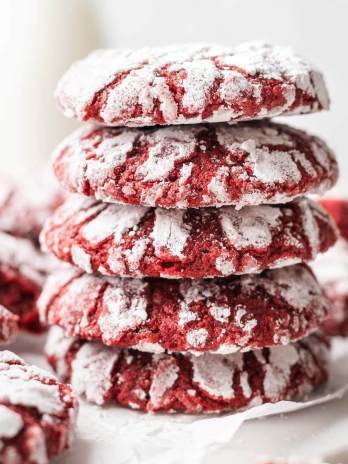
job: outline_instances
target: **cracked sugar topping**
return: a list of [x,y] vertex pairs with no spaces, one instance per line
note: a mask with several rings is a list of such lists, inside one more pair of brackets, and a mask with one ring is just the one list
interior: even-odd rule
[[39,305],[42,322],[63,327],[69,335],[101,342],[106,345],[157,353],[166,351],[177,352],[191,351],[197,354],[207,351],[224,354],[286,344],[301,338],[316,330],[327,315],[329,304],[309,268],[304,265],[295,265],[290,267],[264,272],[258,275],[237,276],[223,279],[200,280],[136,279],[107,278],[89,275],[77,270],[62,271],[50,277],[39,300]]
[[[77,402],[72,393],[71,387],[60,383],[51,375],[36,367],[27,365],[21,358],[8,351],[1,351],[0,356],[0,462],[7,462],[45,464],[51,458],[61,452],[69,446],[75,421],[75,417],[77,410]],[[15,461],[10,460],[11,456],[16,456]]]
[[48,272],[50,259],[42,254],[32,243],[30,240],[16,237],[6,233],[0,232],[0,269],[6,267],[15,269],[22,275],[36,283],[38,285],[42,285]]
[[[55,369],[57,362],[65,364],[67,380],[71,379],[74,388],[90,402],[100,404],[113,400],[120,404],[146,411],[180,412],[191,413],[214,412],[243,409],[258,404],[294,398],[305,395],[327,379],[327,366],[329,351],[327,343],[321,336],[312,335],[293,344],[276,348],[260,350],[253,352],[224,355],[206,353],[200,356],[175,354],[152,354],[129,350],[122,350],[76,339],[72,348],[67,352],[62,350],[61,346],[65,347],[67,338],[61,329],[53,327],[54,344],[50,344],[48,359]],[[92,383],[90,366],[94,366]]]
[[265,269],[279,267],[313,259],[320,252],[327,250],[336,240],[336,229],[329,217],[319,206],[307,199],[300,198],[284,205],[263,205],[243,208],[239,210],[231,207],[178,210],[107,204],[75,196],[64,204],[47,222],[42,233],[41,239],[45,249],[54,253],[59,259],[73,263],[88,273],[92,271],[107,275],[138,277],[147,276],[203,278],[222,275],[260,272]]
[[225,124],[147,128],[137,129],[90,126],[80,128],[59,145],[54,154],[53,167],[56,175],[65,188],[71,191],[94,197],[102,201],[171,208],[234,205],[238,207],[263,203],[285,203],[297,196],[307,193],[323,192],[333,186],[337,178],[337,165],[334,155],[323,141],[302,131],[266,121],[229,126]]
[[262,118],[284,114],[313,112],[329,108],[329,101],[322,75],[305,60],[295,55],[291,49],[272,45],[262,42],[250,42],[233,48],[196,44],[137,50],[113,49],[96,51],[72,65],[59,82],[56,92],[57,101],[66,116],[75,117],[83,121],[96,120],[107,125],[124,126],[143,126],[209,122],[237,121]]

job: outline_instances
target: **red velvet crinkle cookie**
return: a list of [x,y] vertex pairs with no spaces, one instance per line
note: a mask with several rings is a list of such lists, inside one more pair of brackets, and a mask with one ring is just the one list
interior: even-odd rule
[[348,199],[338,198],[324,198],[320,200],[320,204],[327,210],[334,219],[338,227],[343,238],[348,242]]
[[296,265],[255,275],[234,276],[229,278],[204,280],[134,279],[108,278],[85,274],[75,269],[65,270],[49,277],[38,304],[43,323],[62,326],[68,334],[90,340],[100,341],[104,344],[156,353],[165,351],[184,352],[213,352],[225,354],[279,345],[284,345],[303,337],[316,330],[327,314],[329,303],[309,268],[304,265]]
[[53,167],[57,177],[68,190],[110,202],[174,208],[233,205],[238,207],[268,203],[285,203],[297,196],[310,192],[323,192],[333,186],[337,178],[338,170],[334,155],[323,141],[302,131],[282,125],[264,121],[231,126],[224,124],[131,129],[90,126],[79,129],[60,144],[54,155]]
[[17,236],[31,239],[37,241],[44,222],[63,201],[64,195],[57,181],[52,176],[46,175],[36,179],[21,178],[15,180],[4,174],[0,174],[0,230]]
[[348,336],[348,244],[342,239],[326,254],[321,256],[317,261],[313,263],[313,269],[325,291],[331,303],[328,315],[321,327],[327,335],[334,336]]
[[19,317],[8,310],[4,306],[0,305],[0,343],[12,341],[16,337],[18,330],[18,321]]
[[129,276],[156,276],[176,278],[202,278],[234,274],[251,273],[312,259],[320,252],[327,250],[336,240],[336,228],[329,216],[314,202],[301,198],[285,205],[261,205],[237,210],[233,207],[174,210],[108,204],[85,198],[75,197],[70,199],[48,220],[42,232],[41,239],[45,249],[54,253],[59,259],[73,263],[89,273],[96,271],[106,275]]
[[322,324],[322,329],[328,336],[335,336],[348,337],[348,282],[347,277],[345,278],[330,282],[323,286],[328,297],[332,304],[327,317]]
[[241,44],[234,48],[196,44],[138,50],[112,49],[96,51],[71,66],[59,83],[56,92],[57,101],[66,116],[75,117],[83,121],[96,120],[107,125],[130,126],[168,125],[188,123],[235,121],[257,119],[284,114],[306,113],[329,108],[329,102],[326,88],[321,74],[305,60],[295,55],[291,49],[258,42]]
[[77,402],[69,385],[58,383],[55,377],[36,367],[27,365],[21,358],[8,351],[0,351],[0,462],[6,464],[43,464],[48,463],[50,459],[68,448],[71,442],[77,409]]
[[205,353],[200,356],[185,354],[153,354],[107,347],[95,342],[86,342],[80,339],[66,337],[62,329],[55,326],[49,336],[46,351],[49,362],[62,378],[71,381],[75,392],[83,396],[89,401],[100,405],[112,400],[129,407],[146,411],[180,412],[189,413],[216,412],[242,409],[270,402],[302,397],[327,379],[327,365],[329,348],[325,339],[317,335],[312,335],[295,343],[280,347],[226,355]]
[[0,304],[13,313],[19,316],[19,325],[21,329],[37,332],[43,329],[39,321],[38,313],[36,303],[51,263],[51,258],[40,253],[33,244],[29,240],[19,238],[0,232]]

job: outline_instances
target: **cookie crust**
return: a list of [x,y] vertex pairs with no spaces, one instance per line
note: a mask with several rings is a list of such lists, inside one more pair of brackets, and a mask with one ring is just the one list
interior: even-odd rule
[[200,280],[138,279],[107,278],[90,275],[73,269],[52,275],[48,280],[38,303],[43,324],[62,326],[69,335],[100,342],[106,345],[157,353],[166,351],[202,353],[206,351],[225,354],[287,344],[306,336],[316,330],[329,311],[329,303],[310,270],[306,265],[296,265],[255,275],[236,276],[223,279]]
[[135,50],[98,50],[72,65],[59,82],[56,92],[57,101],[65,116],[78,118],[83,121],[95,120],[106,125],[125,126],[143,126],[226,121],[233,122],[289,114],[307,113],[329,108],[329,101],[322,75],[305,60],[295,55],[291,49],[260,42],[252,42],[229,48],[199,44]]
[[286,203],[298,196],[308,193],[323,193],[336,183],[338,172],[337,163],[332,152],[322,140],[297,129],[267,121],[234,125],[220,124],[133,129],[90,126],[80,128],[60,144],[55,151],[53,159],[53,168],[57,177],[66,189],[107,202],[174,208],[199,207],[233,205],[237,208],[262,204]]
[[176,354],[152,354],[106,347],[100,344],[66,337],[61,329],[55,327],[50,334],[46,350],[49,362],[62,378],[71,381],[75,391],[89,401],[100,405],[112,401],[131,408],[154,412],[212,413],[231,410],[235,411],[265,403],[302,397],[327,380],[327,366],[329,350],[327,343],[321,336],[313,335],[293,344],[281,347],[227,355],[211,354],[207,353],[200,356]]
[[75,264],[86,272],[98,272],[102,274],[129,277],[157,276],[169,278],[203,278],[260,272],[265,269],[279,267],[313,259],[321,252],[326,251],[336,240],[337,232],[334,223],[318,205],[307,199],[300,198],[284,205],[264,205],[243,208],[239,211],[232,207],[174,210],[136,206],[111,205],[80,197],[71,199],[55,212],[45,225],[41,238],[44,249],[53,253],[60,259]]

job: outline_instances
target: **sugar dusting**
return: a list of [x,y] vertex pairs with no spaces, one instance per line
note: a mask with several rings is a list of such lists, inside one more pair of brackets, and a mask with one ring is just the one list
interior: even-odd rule
[[[278,80],[284,100],[279,106],[273,106],[269,111],[261,105],[254,117],[264,117],[293,111],[292,106],[295,100],[296,90],[301,90],[313,98],[314,102],[309,106],[301,105],[296,107],[296,112],[306,112],[328,107],[329,103],[324,82],[320,73],[311,67],[309,63],[297,56],[288,48],[275,46],[262,42],[252,42],[240,45],[234,48],[227,48],[215,45],[196,44],[137,50],[98,50],[88,55],[85,59],[73,64],[58,84],[56,95],[66,116],[75,116],[81,119],[86,117],[89,105],[97,94],[104,92],[106,97],[99,111],[100,118],[107,124],[149,125],[154,124],[155,102],[159,102],[160,109],[165,124],[175,124],[187,122],[200,122],[204,119],[203,114],[209,100],[210,92],[216,82],[220,82],[218,94],[221,101],[216,110],[206,118],[211,122],[242,119],[247,117],[242,110],[233,111],[234,103],[246,95],[259,103],[264,84],[262,79],[273,79]],[[182,76],[182,84],[184,91],[180,102],[189,114],[183,115],[164,74],[167,69]],[[142,112],[135,116],[134,111],[139,106]]]
[[281,208],[263,205],[255,207],[244,208],[239,211],[232,208],[223,207],[219,211],[222,227],[228,239],[237,250],[252,247],[259,249],[265,248],[271,244],[273,238],[272,229],[274,229],[280,224],[279,219],[281,215]]
[[[110,346],[122,344],[139,350],[157,353],[165,351],[189,352],[202,353],[206,351],[226,354],[238,351],[246,351],[265,346],[265,336],[269,346],[289,343],[312,332],[327,314],[329,304],[315,278],[306,266],[300,265],[266,272],[259,275],[247,275],[226,279],[167,281],[160,282],[156,280],[124,279],[83,274],[77,275],[69,284],[58,275],[49,278],[48,289],[55,288],[55,297],[52,301],[44,295],[43,299],[47,301],[45,308],[41,308],[44,322],[53,322],[65,328],[70,334],[98,341]],[[256,294],[270,302],[262,314],[254,308],[254,298]],[[272,318],[272,326],[268,321]]]
[[[224,124],[179,126],[133,129],[91,126],[79,129],[61,143],[54,154],[54,166],[63,185],[68,189],[84,194],[86,182],[96,198],[109,202],[138,202],[145,205],[170,207],[234,205],[238,207],[268,203],[284,203],[303,193],[325,191],[333,184],[337,176],[337,165],[333,153],[323,141],[300,130],[267,121],[254,122],[233,125]],[[208,173],[199,151],[207,152],[201,138],[206,139],[217,139],[216,143],[210,150],[214,163],[209,165]],[[195,180],[196,175],[202,190],[198,190]],[[174,198],[168,198],[169,190]],[[184,188],[186,183],[192,188]]]
[[176,210],[172,210],[168,211],[160,209],[155,209],[155,221],[152,233],[151,234],[156,253],[160,255],[163,248],[167,249],[172,255],[182,257],[185,246],[190,234],[190,227],[184,224],[184,211]]
[[4,405],[0,405],[0,451],[2,447],[2,438],[12,438],[16,436],[20,431],[23,426],[23,421],[21,415],[12,410],[8,407]]
[[99,319],[99,327],[103,334],[104,341],[110,340],[124,331],[131,330],[139,327],[149,318],[146,310],[147,306],[147,302],[144,295],[144,291],[146,284],[139,280],[125,279],[117,284],[117,280],[114,281],[112,286],[107,287],[103,295],[103,304],[105,308]]
[[111,377],[111,373],[120,353],[115,349],[107,348],[102,345],[94,343],[85,343],[77,353],[72,366],[72,372],[71,383],[77,394],[85,396],[87,400],[100,405],[105,402],[105,395],[112,386]]
[[156,370],[154,372],[151,385],[149,392],[151,402],[155,407],[159,407],[161,404],[166,391],[173,387],[178,377],[179,369],[175,362],[174,358],[171,359],[167,357],[162,360],[160,359],[157,366]]

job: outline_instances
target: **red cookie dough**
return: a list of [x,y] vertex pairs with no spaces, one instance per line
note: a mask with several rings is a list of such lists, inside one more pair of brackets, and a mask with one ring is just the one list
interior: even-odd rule
[[216,412],[242,409],[265,403],[301,397],[307,394],[327,379],[327,365],[329,350],[326,340],[317,335],[312,335],[295,343],[280,347],[226,355],[205,353],[200,356],[185,354],[153,354],[107,347],[100,344],[66,337],[60,328],[54,327],[49,337],[46,352],[50,363],[63,379],[70,380],[76,393],[83,396],[89,401],[100,405],[112,400],[129,407],[146,411],[180,412],[189,413]]
[[327,335],[334,336],[348,336],[348,244],[342,239],[326,254],[321,256],[317,261],[313,263],[313,269],[324,289],[331,303],[328,316],[322,325],[322,329]]
[[230,126],[226,124],[167,127],[134,129],[91,126],[83,127],[64,140],[55,151],[53,165],[56,176],[68,190],[97,198],[102,201],[171,208],[234,205],[238,207],[270,203],[284,203],[307,192],[323,192],[333,186],[337,178],[338,170],[334,155],[323,141],[302,131],[282,125],[264,121]]
[[0,232],[0,304],[19,317],[19,328],[35,332],[39,332],[44,330],[39,321],[36,303],[51,264],[52,258],[44,255],[38,251],[34,245],[29,240],[19,238]]
[[327,250],[336,240],[336,228],[329,216],[314,202],[301,198],[285,205],[261,205],[237,210],[233,207],[175,210],[109,204],[75,196],[57,210],[44,227],[41,238],[45,249],[55,254],[59,259],[73,263],[89,273],[96,271],[106,275],[127,276],[158,276],[170,278],[202,278],[234,274],[251,273],[313,259],[318,253]]
[[27,365],[21,358],[8,351],[1,351],[0,356],[0,462],[6,464],[43,464],[48,463],[50,459],[68,448],[71,442],[77,409],[77,402],[69,385],[58,383],[55,377],[36,367]]
[[18,330],[18,316],[7,310],[4,306],[0,305],[0,343],[12,341],[17,334]]
[[348,199],[339,198],[324,198],[320,200],[320,204],[327,210],[334,219],[338,227],[343,238],[348,242]]
[[42,175],[42,177],[34,179],[22,178],[15,180],[3,173],[0,176],[0,230],[21,237],[28,238],[36,242],[44,222],[63,201],[64,195],[57,181],[50,175]]
[[237,121],[262,118],[284,114],[294,114],[318,111],[329,107],[327,91],[321,74],[305,60],[295,55],[291,49],[272,45],[262,42],[252,42],[229,48],[215,45],[195,44],[136,50],[118,49],[98,50],[71,66],[59,83],[56,92],[57,101],[66,116],[75,117],[83,121],[94,120],[109,126],[143,126],[209,122]]
[[107,278],[86,274],[74,269],[66,270],[49,278],[38,303],[43,323],[62,326],[69,335],[102,342],[103,344],[157,353],[167,350],[177,352],[214,352],[224,354],[286,344],[301,338],[316,330],[327,314],[330,305],[309,268],[303,264],[269,271],[257,275],[235,276],[223,279],[198,280],[138,279]]

